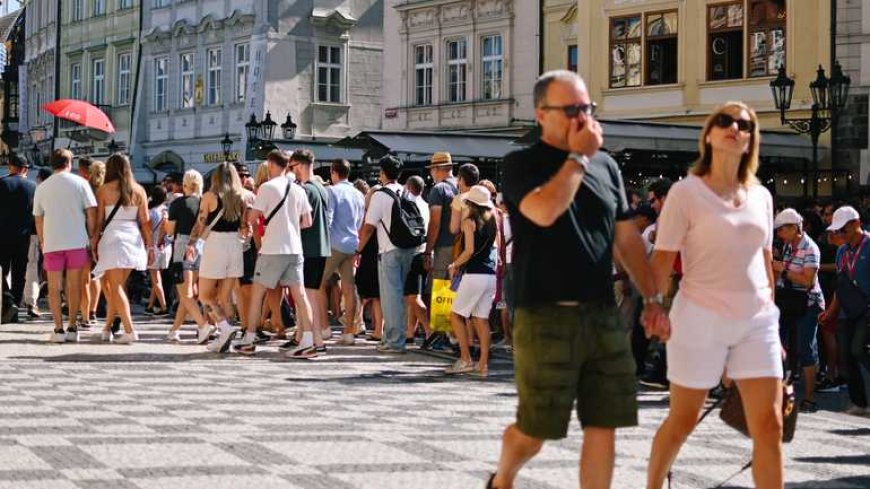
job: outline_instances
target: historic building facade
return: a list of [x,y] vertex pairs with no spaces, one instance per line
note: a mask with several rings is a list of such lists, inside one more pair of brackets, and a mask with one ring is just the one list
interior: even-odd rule
[[39,151],[33,155],[38,162],[47,158],[54,146],[55,130],[53,118],[42,109],[43,104],[56,99],[57,87],[58,38],[57,9],[58,2],[54,0],[32,0],[26,4],[25,29],[25,66],[21,68],[19,82],[19,96],[22,104],[19,125],[22,136],[19,142],[19,151],[29,151],[35,144]]
[[534,116],[532,90],[539,68],[538,42],[534,42],[538,28],[539,3],[534,1],[490,0],[434,0],[422,2],[386,0],[384,21],[385,51],[383,104],[383,125],[385,129],[404,130],[471,130],[504,131],[533,124]]

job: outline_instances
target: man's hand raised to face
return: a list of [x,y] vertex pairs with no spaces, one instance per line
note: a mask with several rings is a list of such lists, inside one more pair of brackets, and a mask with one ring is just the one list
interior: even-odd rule
[[603,144],[603,132],[601,127],[597,120],[589,117],[582,124],[578,118],[571,119],[568,135],[568,144],[571,152],[583,154],[588,157],[593,157]]

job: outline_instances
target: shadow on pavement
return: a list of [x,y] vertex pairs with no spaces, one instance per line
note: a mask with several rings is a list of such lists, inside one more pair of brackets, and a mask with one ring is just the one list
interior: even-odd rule
[[870,476],[851,476],[826,480],[810,481],[798,483],[786,483],[786,489],[816,489],[820,487],[846,487],[865,488],[870,487]]
[[[848,456],[824,457],[819,456],[807,457],[795,457],[793,460],[800,462],[820,464],[832,464],[843,465],[841,464],[855,465],[870,466],[870,455],[852,455]],[[870,487],[870,484],[862,486],[863,487]],[[870,481],[870,476],[868,476],[867,481]]]

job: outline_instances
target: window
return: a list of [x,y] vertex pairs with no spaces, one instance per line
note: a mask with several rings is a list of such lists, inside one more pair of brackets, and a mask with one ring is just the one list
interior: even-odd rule
[[666,12],[646,15],[645,47],[646,75],[645,84],[650,85],[671,84],[677,82],[677,45],[678,19],[676,11]]
[[578,68],[579,57],[578,52],[578,45],[568,45],[567,56],[568,54],[567,65],[567,69],[573,72],[577,72]]
[[194,53],[185,53],[180,55],[180,108],[193,108],[195,103],[195,80]]
[[71,5],[71,21],[75,22],[76,21],[80,21],[83,19],[84,9],[84,0],[72,0]]
[[93,15],[96,16],[105,15],[106,11],[106,0],[94,0],[93,9]]
[[161,112],[167,110],[167,98],[166,100],[168,73],[167,75],[168,62],[168,58],[159,58],[155,60],[155,74],[154,97],[154,110],[157,112]]
[[779,67],[785,65],[785,29],[786,15],[785,0],[750,0],[749,5],[749,29],[748,38],[749,42],[748,65],[749,77],[775,76]]
[[250,48],[249,44],[237,44],[235,51],[236,59],[235,93],[234,102],[245,102],[250,62]]
[[415,46],[415,105],[432,105],[432,88],[433,72],[434,68],[433,63],[433,46],[429,44]]
[[207,105],[219,105],[221,102],[221,84],[222,62],[222,50],[219,48],[207,50]]
[[485,100],[493,100],[501,98],[502,93],[503,71],[503,55],[502,38],[500,35],[484,36],[481,43],[482,49],[482,98]]
[[154,8],[161,8],[170,6],[172,0],[154,0]]
[[103,105],[105,101],[105,59],[94,59],[92,66],[93,81],[92,94],[92,103],[96,105]]
[[341,103],[342,55],[342,48],[338,46],[319,46],[318,52],[317,75],[317,100],[320,102]]
[[461,39],[447,42],[447,63],[448,101],[452,103],[466,101],[467,64],[467,43],[465,39]]
[[131,53],[123,53],[118,56],[118,69],[117,88],[118,92],[117,101],[117,105],[121,106],[130,104],[131,69],[132,59]]
[[724,4],[708,7],[708,80],[717,80],[741,79],[744,75],[743,64],[743,45],[744,9],[743,2]]
[[81,63],[76,63],[71,65],[70,70],[70,98],[75,99],[81,99]]
[[125,9],[132,8],[133,6],[133,0],[119,0],[119,4],[118,8],[121,9]]
[[642,32],[641,15],[611,19],[610,28],[610,88],[636,87],[641,85],[641,44]]
[[[785,65],[785,29],[787,16],[785,0],[742,0],[708,7],[708,79],[713,80],[739,79],[745,77],[758,77],[775,76],[779,67]],[[748,42],[748,46],[744,50],[744,42]]]

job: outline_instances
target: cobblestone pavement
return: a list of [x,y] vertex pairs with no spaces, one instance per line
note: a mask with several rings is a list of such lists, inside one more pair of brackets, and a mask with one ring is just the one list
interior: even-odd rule
[[[453,489],[483,488],[486,473],[495,467],[501,430],[512,421],[516,400],[510,364],[504,356],[493,363],[490,379],[447,378],[441,373],[449,360],[419,353],[388,357],[375,352],[372,344],[331,348],[326,356],[310,361],[285,360],[271,347],[250,358],[212,354],[193,344],[164,344],[165,320],[141,323],[142,342],[131,346],[99,344],[85,336],[80,344],[45,344],[49,327],[46,322],[3,325],[0,334],[0,488],[65,489],[250,488],[263,489]],[[788,488],[870,488],[870,420],[827,410],[800,417],[796,440],[786,448]],[[728,477],[749,459],[749,444],[711,415],[688,442],[675,467],[675,488],[709,488]],[[641,427],[619,431],[615,488],[641,488],[651,439],[666,410],[667,400],[663,393],[641,392]],[[517,488],[577,488],[577,454],[581,435],[575,420],[569,439],[549,444],[521,474]],[[843,409],[844,396],[828,395],[823,402],[828,409]],[[752,487],[749,473],[743,473],[726,487]]]

